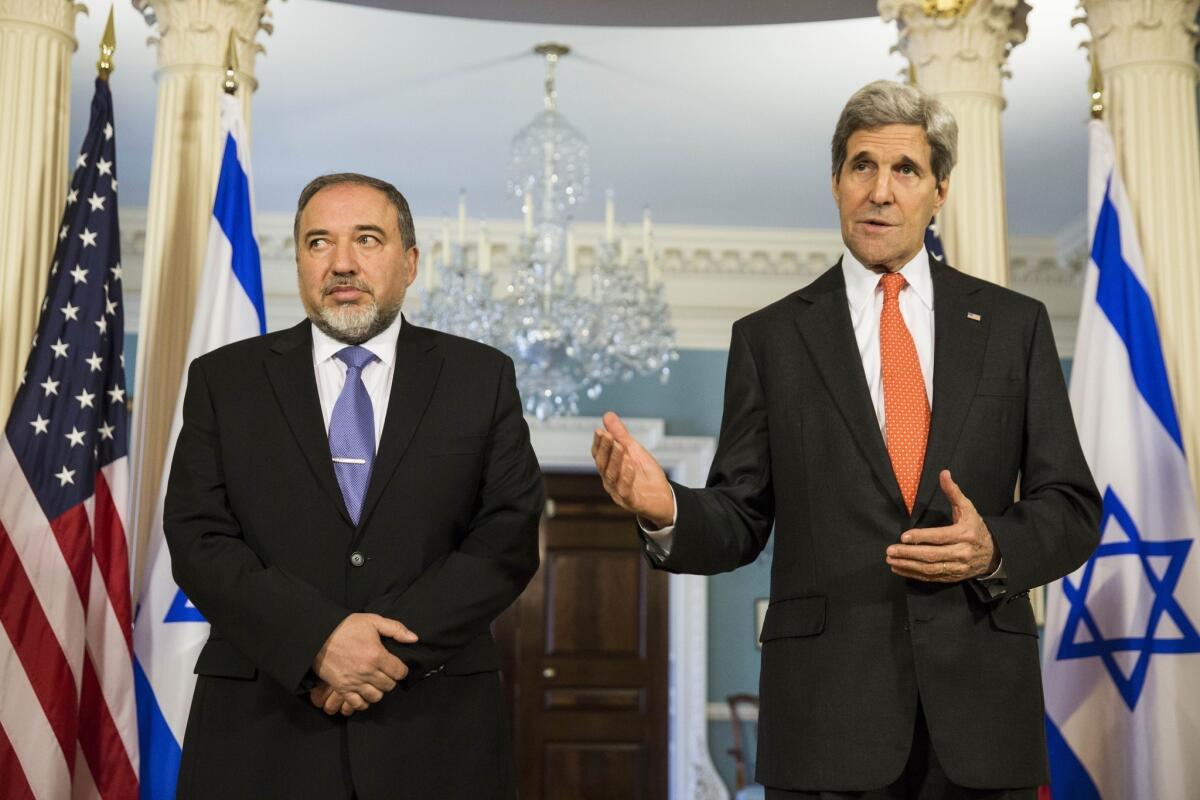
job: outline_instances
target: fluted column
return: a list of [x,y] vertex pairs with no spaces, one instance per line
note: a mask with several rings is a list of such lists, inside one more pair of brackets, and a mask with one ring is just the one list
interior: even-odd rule
[[33,336],[67,190],[70,57],[77,45],[74,34],[76,14],[85,7],[68,0],[0,0],[0,247],[0,425],[6,420],[24,368]]
[[1137,220],[1145,264],[1194,484],[1200,486],[1200,237],[1200,128],[1197,113],[1196,19],[1200,0],[1083,0],[1083,5],[1103,77],[1106,121],[1114,137],[1118,161]]
[[1008,52],[1025,39],[1028,5],[1022,0],[959,0],[955,2],[923,2],[919,0],[879,0],[878,9],[884,21],[897,21],[900,33],[898,47],[912,63],[917,85],[942,101],[954,115],[959,126],[958,161],[951,177],[949,197],[939,217],[940,233],[949,261],[960,269],[1003,286],[1008,282],[1007,232],[1000,116],[1004,106],[1001,84]]
[[266,0],[148,0],[140,5],[156,35],[151,39],[158,47],[156,123],[147,215],[147,227],[138,336],[132,438],[133,528],[140,554],[158,497],[185,356],[205,250],[221,153],[219,103],[230,31],[235,33],[244,119],[250,124],[250,94],[257,85],[253,75],[258,30],[272,30],[264,20]]

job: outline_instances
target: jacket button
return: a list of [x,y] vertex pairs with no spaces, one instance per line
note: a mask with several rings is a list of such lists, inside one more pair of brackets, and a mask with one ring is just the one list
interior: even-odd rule
[[362,567],[365,563],[366,559],[361,552],[356,551],[351,554],[349,559],[350,563],[353,567]]

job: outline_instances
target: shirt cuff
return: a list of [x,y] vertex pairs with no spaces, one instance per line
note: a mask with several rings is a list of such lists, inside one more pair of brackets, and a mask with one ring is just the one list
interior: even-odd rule
[[995,570],[990,574],[976,578],[973,582],[978,588],[985,599],[995,599],[1007,593],[1007,575],[1002,557]]
[[660,563],[669,557],[672,544],[678,509],[673,487],[671,487],[673,505],[672,524],[660,529],[651,529],[645,520],[639,516],[637,520],[640,529],[645,537],[646,549],[650,556]]

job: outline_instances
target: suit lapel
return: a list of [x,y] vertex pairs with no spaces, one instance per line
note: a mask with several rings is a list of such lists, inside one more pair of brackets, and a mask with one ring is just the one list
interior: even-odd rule
[[316,478],[318,485],[326,492],[348,524],[352,524],[334,472],[314,372],[310,323],[306,320],[285,333],[271,346],[272,356],[266,360],[266,370],[282,412]]
[[379,447],[361,512],[359,530],[366,524],[384,489],[406,452],[427,408],[441,370],[443,359],[430,332],[404,320],[398,337],[393,381]]
[[[931,424],[922,473],[912,518],[918,519],[930,505],[939,483],[938,474],[948,465],[967,415],[978,383],[986,345],[990,318],[984,296],[978,293],[980,287],[953,269],[931,259],[930,264],[934,298],[935,342]],[[979,318],[968,318],[969,313]]]
[[841,260],[836,265],[798,294],[810,306],[797,317],[797,325],[814,362],[849,429],[877,478],[899,508],[906,511],[880,429],[866,380],[850,317]]

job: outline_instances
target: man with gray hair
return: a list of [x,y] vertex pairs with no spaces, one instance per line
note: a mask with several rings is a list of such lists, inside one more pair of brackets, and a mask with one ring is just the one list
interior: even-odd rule
[[410,324],[399,313],[419,259],[408,202],[389,182],[344,172],[317,178],[301,192],[295,221],[297,273],[307,319],[291,328],[231,344],[196,359],[190,367],[180,432],[168,484],[163,523],[177,583],[213,627],[194,669],[198,676],[179,765],[178,797],[362,800],[431,797],[465,800],[516,798],[512,757],[491,623],[519,595],[538,568],[538,523],[543,503],[542,478],[523,417],[511,360],[493,348]]
[[847,102],[832,137],[832,187],[845,248],[839,263],[806,287],[733,325],[720,440],[705,490],[675,484],[611,412],[594,435],[593,456],[607,490],[619,505],[638,514],[652,564],[673,572],[715,574],[753,561],[775,530],[770,605],[763,625],[757,775],[769,798],[1031,798],[1048,778],[1036,626],[1028,591],[1077,569],[1097,545],[1100,500],[1079,445],[1047,313],[1043,304],[931,260],[923,246],[925,229],[945,201],[956,156],[956,122],[942,105],[913,87],[880,80],[861,89]]

